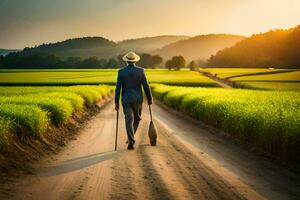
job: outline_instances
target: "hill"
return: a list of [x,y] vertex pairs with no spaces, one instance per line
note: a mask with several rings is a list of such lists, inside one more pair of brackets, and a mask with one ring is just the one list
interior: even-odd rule
[[161,48],[166,45],[182,40],[190,38],[189,36],[184,36],[166,35],[161,35],[163,36],[147,37],[134,39],[126,40],[119,42],[118,45],[121,49],[128,50],[132,50],[137,52],[141,52],[148,53],[156,49]]
[[63,41],[54,43],[44,44],[30,48],[26,48],[21,52],[27,55],[31,55],[36,53],[40,53],[51,54],[57,56],[61,58],[73,57],[77,56],[83,58],[95,56],[99,58],[109,58],[118,56],[119,54],[123,54],[130,50],[134,50],[140,53],[144,53],[152,51],[165,45],[179,40],[188,38],[188,36],[158,36],[154,37],[150,37],[126,40],[117,43],[102,37],[87,37],[70,39]]
[[4,56],[12,52],[17,52],[21,50],[18,49],[0,49],[0,56],[4,55],[2,56]]
[[45,44],[38,46],[30,48],[25,48],[22,53],[26,55],[37,53],[41,53],[52,54],[59,57],[64,58],[72,56],[78,56],[84,58],[94,56],[101,57],[105,57],[114,54],[118,51],[116,43],[105,38],[101,37],[86,37],[82,38],[69,39],[61,42]]
[[254,35],[238,43],[234,46],[223,50],[219,52],[215,55],[210,58],[208,62],[208,66],[213,67],[256,67],[287,68],[300,68],[300,59],[299,61],[300,53],[300,25],[297,27],[285,30],[274,30],[264,33]]
[[201,59],[208,59],[211,55],[216,53],[220,50],[224,48],[229,47],[240,41],[246,37],[236,35],[218,34],[211,34],[209,35],[201,35],[190,38],[173,43],[165,46],[152,52],[153,54],[157,54],[161,55],[165,59],[169,59],[173,56],[177,55],[181,55],[185,57],[188,61],[192,60]]

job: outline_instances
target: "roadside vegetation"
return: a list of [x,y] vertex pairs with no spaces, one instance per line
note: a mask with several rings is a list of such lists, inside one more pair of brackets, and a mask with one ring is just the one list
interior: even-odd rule
[[169,106],[178,110],[188,113],[194,117],[221,129],[247,143],[254,147],[258,147],[271,154],[281,157],[294,160],[299,160],[300,132],[300,102],[300,93],[289,91],[266,91],[238,89],[206,88],[200,88],[168,86],[160,84],[153,84],[152,89],[154,96]]
[[86,107],[90,107],[111,93],[114,90],[112,86],[101,85],[99,86],[81,86],[59,87],[0,87],[0,149],[4,149],[9,146],[13,136],[17,136],[21,139],[28,138],[34,138],[41,137],[49,126],[54,126],[58,127],[67,123],[74,114],[83,111]]
[[[98,85],[99,83],[106,84],[115,84],[117,77],[117,71],[114,69],[101,70],[91,69],[87,69],[81,70],[77,69],[71,70],[66,69],[66,70],[60,69],[62,70],[0,70],[0,85],[14,85],[18,86],[27,85],[46,86],[79,85]],[[146,69],[147,78],[150,83],[161,83],[173,85],[201,86],[217,86],[214,81],[204,76],[197,72],[186,70],[175,71],[171,71],[164,69]]]

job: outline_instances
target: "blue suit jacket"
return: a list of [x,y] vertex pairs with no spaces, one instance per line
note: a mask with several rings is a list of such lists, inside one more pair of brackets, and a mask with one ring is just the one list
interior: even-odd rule
[[148,101],[148,103],[152,103],[152,96],[143,68],[138,67],[133,64],[130,64],[125,67],[121,68],[118,72],[118,76],[117,81],[115,92],[115,103],[119,105],[120,94],[122,88],[122,104],[131,103],[142,103],[143,101],[143,97],[142,86],[143,88],[145,93]]

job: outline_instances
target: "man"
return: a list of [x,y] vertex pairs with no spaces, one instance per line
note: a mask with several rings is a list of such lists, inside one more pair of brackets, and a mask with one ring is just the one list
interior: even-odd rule
[[128,149],[133,150],[135,141],[134,135],[138,127],[139,123],[141,119],[141,113],[142,109],[143,97],[142,86],[145,92],[149,105],[153,104],[152,103],[152,96],[144,71],[144,69],[137,66],[134,64],[140,60],[139,56],[133,52],[128,52],[123,58],[124,61],[127,62],[127,66],[122,68],[118,71],[118,75],[115,93],[115,108],[118,112],[119,108],[119,103],[121,88],[122,90],[122,101],[123,111],[125,116],[125,120],[126,128],[128,139]]

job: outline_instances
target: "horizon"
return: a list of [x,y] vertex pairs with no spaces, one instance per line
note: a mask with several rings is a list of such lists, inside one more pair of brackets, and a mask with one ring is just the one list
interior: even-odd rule
[[0,48],[7,49],[22,49],[25,47],[31,47],[45,43],[61,41],[72,38],[88,37],[95,36],[103,37],[116,42],[125,40],[166,35],[184,35],[193,37],[198,35],[217,34],[229,34],[245,36],[250,36],[254,34],[261,33],[276,29],[285,29],[294,27],[300,24],[300,13],[297,9],[300,5],[296,0],[289,0],[287,1],[279,0],[275,2],[271,0],[249,0],[241,2],[237,0],[226,0],[221,3],[216,0],[208,2],[200,0],[189,0],[183,4],[180,0],[167,0],[163,2],[158,2],[158,0],[149,1],[131,0],[127,1],[115,0],[109,2],[102,0],[88,0],[84,2],[77,0],[70,1],[66,0],[56,1],[45,0],[38,2],[31,0],[24,2],[20,2],[16,0],[4,0],[0,2],[0,25],[3,29],[0,33]]

